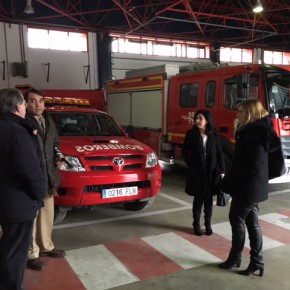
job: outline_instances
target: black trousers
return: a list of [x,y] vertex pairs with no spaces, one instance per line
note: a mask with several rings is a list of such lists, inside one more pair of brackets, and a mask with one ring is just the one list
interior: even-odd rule
[[0,240],[0,289],[7,290],[22,290],[22,284],[27,261],[29,247],[31,242],[33,225],[33,220],[23,222],[19,223],[6,223],[1,222],[3,232],[3,236]]
[[193,200],[193,205],[192,209],[193,217],[193,226],[195,223],[199,223],[200,218],[202,209],[202,206],[204,206],[205,222],[208,223],[206,222],[210,223],[213,209],[213,197],[211,196],[206,197],[195,196]]
[[232,247],[230,252],[229,259],[235,259],[241,257],[245,242],[245,227],[247,228],[249,236],[250,244],[250,255],[251,263],[257,265],[263,264],[262,249],[263,240],[261,228],[259,224],[258,217],[259,210],[258,203],[247,203],[233,197],[231,204],[229,215],[229,218],[232,230]]

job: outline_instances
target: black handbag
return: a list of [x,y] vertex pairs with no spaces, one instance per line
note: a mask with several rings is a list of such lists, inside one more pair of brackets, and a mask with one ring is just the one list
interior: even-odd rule
[[216,205],[222,207],[226,206],[229,200],[229,198],[228,194],[222,191],[219,191],[218,195],[217,193],[217,200]]
[[272,132],[272,142],[271,147],[268,153],[268,165],[269,179],[273,179],[281,176],[285,174],[286,172],[285,163],[280,139],[276,134],[275,132]]

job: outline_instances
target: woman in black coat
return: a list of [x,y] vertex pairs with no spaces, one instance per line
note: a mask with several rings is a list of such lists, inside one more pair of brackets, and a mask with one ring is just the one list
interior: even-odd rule
[[262,234],[258,219],[258,215],[259,209],[258,204],[268,198],[268,152],[271,143],[272,145],[271,136],[275,134],[272,128],[272,124],[267,112],[263,107],[260,101],[254,100],[248,100],[241,103],[238,107],[238,125],[235,136],[236,143],[233,159],[229,171],[226,175],[225,180],[224,190],[232,196],[232,200],[229,214],[229,218],[232,230],[232,247],[227,260],[219,265],[220,268],[229,269],[236,267],[240,267],[241,261],[241,255],[244,247],[245,239],[245,224],[248,231],[251,249],[250,254],[250,263],[247,269],[238,273],[245,275],[250,275],[259,270],[260,276],[263,276],[264,268],[262,253]]
[[206,235],[212,235],[211,220],[213,205],[213,196],[214,192],[213,187],[213,183],[219,178],[223,178],[225,169],[223,154],[219,137],[214,127],[212,118],[208,110],[198,110],[194,117],[194,125],[192,129],[186,132],[186,134],[182,148],[182,156],[188,167],[185,191],[188,195],[194,196],[192,213],[193,211],[193,228],[196,235],[201,236],[202,234],[200,223],[200,219],[202,207],[204,204],[205,221]]

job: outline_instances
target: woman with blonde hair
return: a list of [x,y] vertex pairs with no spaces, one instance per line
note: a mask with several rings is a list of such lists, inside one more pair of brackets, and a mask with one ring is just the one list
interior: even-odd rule
[[235,267],[239,268],[241,264],[241,257],[245,241],[245,227],[247,227],[250,243],[250,263],[246,270],[239,271],[239,274],[250,276],[259,270],[259,276],[263,276],[264,270],[264,266],[262,252],[262,234],[258,219],[259,206],[259,202],[265,201],[268,197],[268,152],[271,146],[274,132],[272,122],[260,101],[256,100],[246,100],[238,105],[237,126],[235,136],[236,141],[234,154],[230,168],[225,177],[224,190],[232,196],[232,200],[229,215],[229,219],[232,231],[232,246],[227,260],[219,265],[220,268],[229,269]]

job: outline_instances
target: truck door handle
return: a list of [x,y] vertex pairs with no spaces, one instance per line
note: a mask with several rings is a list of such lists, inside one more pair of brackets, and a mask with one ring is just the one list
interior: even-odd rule
[[181,124],[181,122],[177,122],[174,124],[179,125]]
[[222,133],[228,133],[229,129],[228,127],[219,127],[219,132]]

